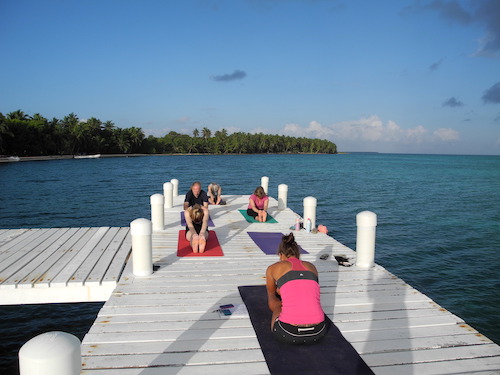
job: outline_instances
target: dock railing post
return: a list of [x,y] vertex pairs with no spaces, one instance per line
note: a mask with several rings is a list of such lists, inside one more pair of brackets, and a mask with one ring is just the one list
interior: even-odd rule
[[177,197],[179,195],[178,193],[178,189],[179,181],[176,179],[171,179],[170,183],[171,182],[173,186],[173,197]]
[[56,331],[41,334],[31,339],[23,345],[19,351],[19,367],[20,375],[79,375],[81,371],[81,344],[79,339],[75,336],[65,332]]
[[287,208],[287,199],[288,185],[284,184],[280,184],[279,186],[278,184],[278,210],[283,210]]
[[131,227],[132,245],[133,269],[133,274],[136,276],[147,276],[153,274],[152,253],[152,222],[142,217],[131,222],[130,227]]
[[376,229],[377,223],[377,215],[370,211],[364,211],[357,214],[356,219],[357,228],[356,251],[357,254],[356,259],[356,266],[363,268],[370,268],[374,266]]
[[269,177],[265,176],[261,177],[261,185],[263,188],[266,194],[268,194],[268,187],[269,181]]
[[154,194],[150,197],[151,209],[151,215],[152,227],[153,231],[163,230],[164,226],[164,196],[161,194]]
[[164,205],[165,209],[174,207],[173,206],[173,185],[171,182],[167,182],[163,184],[164,196]]
[[317,199],[311,196],[307,196],[309,197],[304,198],[303,202],[304,210],[303,218],[304,222],[304,229],[306,226],[307,219],[311,219],[311,230],[316,227],[316,215]]

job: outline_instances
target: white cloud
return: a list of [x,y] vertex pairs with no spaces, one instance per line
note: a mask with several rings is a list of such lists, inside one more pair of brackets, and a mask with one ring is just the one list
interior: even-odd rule
[[164,128],[160,129],[156,128],[148,128],[143,130],[146,136],[147,137],[151,135],[155,137],[162,137],[169,133],[172,129],[168,128]]
[[441,128],[431,133],[428,129],[420,125],[413,128],[403,128],[394,121],[389,121],[385,124],[376,114],[368,117],[356,120],[340,122],[325,126],[315,121],[310,122],[305,128],[297,124],[286,124],[283,130],[283,134],[294,136],[303,136],[317,138],[329,139],[335,142],[346,140],[347,141],[352,141],[386,143],[409,144],[419,144],[437,141],[447,142],[459,140],[459,133],[453,129],[447,128]]
[[453,129],[449,128],[440,128],[433,132],[433,136],[435,140],[444,141],[444,142],[451,141],[455,141],[459,140],[459,133]]
[[176,123],[181,124],[185,124],[191,122],[191,118],[189,116],[185,116],[180,118],[179,118],[175,120]]

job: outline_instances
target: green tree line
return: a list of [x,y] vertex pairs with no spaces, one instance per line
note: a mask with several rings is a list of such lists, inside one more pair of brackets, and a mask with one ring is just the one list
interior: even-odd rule
[[202,130],[194,129],[192,136],[172,131],[162,137],[146,136],[142,129],[137,127],[117,128],[112,121],[103,122],[94,117],[81,121],[73,112],[61,119],[48,120],[38,113],[30,116],[19,110],[6,114],[6,117],[0,112],[0,154],[22,156],[71,155],[80,154],[121,154],[142,153],[149,154],[172,153],[208,153],[213,154],[244,153],[336,153],[337,149],[334,143],[326,140],[265,134],[261,133],[255,134],[240,132],[230,134],[224,129],[212,133],[206,126]]

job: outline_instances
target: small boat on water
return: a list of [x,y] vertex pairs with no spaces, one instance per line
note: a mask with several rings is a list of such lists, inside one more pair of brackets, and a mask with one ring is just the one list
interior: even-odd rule
[[16,162],[20,161],[20,157],[16,156],[14,156],[0,155],[0,162]]
[[100,158],[101,156],[101,154],[94,154],[92,155],[74,155],[74,159],[91,159]]

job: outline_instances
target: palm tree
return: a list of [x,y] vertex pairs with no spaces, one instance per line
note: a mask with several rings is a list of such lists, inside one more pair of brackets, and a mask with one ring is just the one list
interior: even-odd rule
[[135,152],[136,151],[138,150],[143,141],[145,137],[144,133],[141,128],[131,127],[132,128],[125,129],[128,136],[131,147],[131,151]]
[[202,130],[202,137],[206,140],[211,137],[211,130],[205,127]]
[[198,129],[196,127],[193,131],[193,135],[195,138],[199,137],[199,133],[200,134]]
[[11,120],[28,120],[29,118],[29,116],[24,113],[24,112],[20,110],[17,110],[7,114],[7,118]]
[[0,115],[0,153],[4,153],[4,146],[2,146],[6,143],[5,140],[8,137],[13,137],[14,135],[10,129],[5,117],[1,112]]

